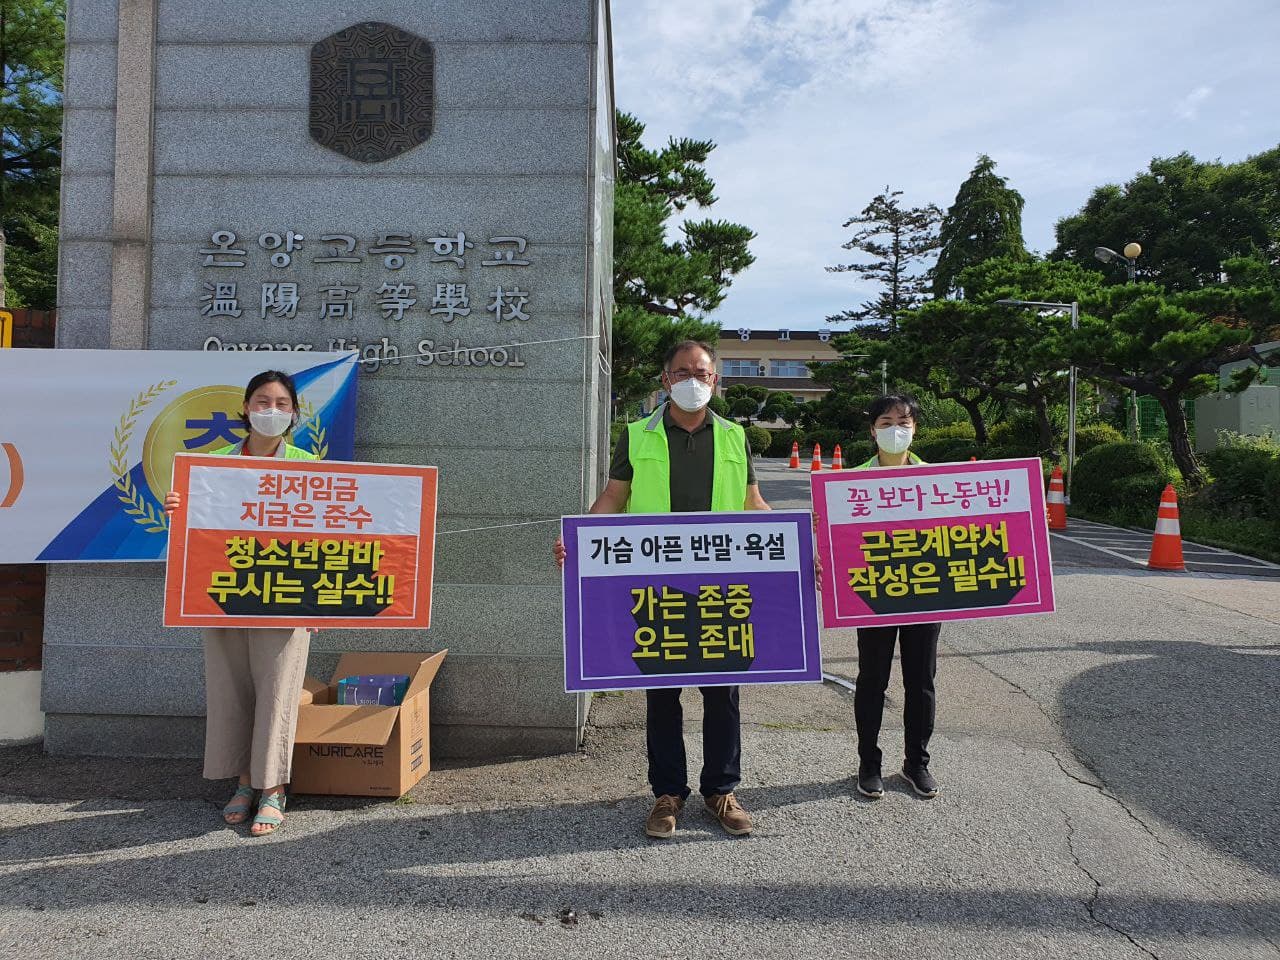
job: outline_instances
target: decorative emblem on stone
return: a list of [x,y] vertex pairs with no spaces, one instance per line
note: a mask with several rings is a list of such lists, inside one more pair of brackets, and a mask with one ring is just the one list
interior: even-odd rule
[[347,28],[313,45],[310,60],[310,134],[319,144],[355,160],[372,163],[389,160],[425,142],[432,133],[434,98],[434,52],[428,40],[383,22],[364,22]]

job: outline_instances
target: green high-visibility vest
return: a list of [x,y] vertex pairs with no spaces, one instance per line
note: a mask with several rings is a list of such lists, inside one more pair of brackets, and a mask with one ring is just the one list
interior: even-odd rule
[[[284,442],[284,458],[292,460],[319,460],[320,458],[315,454]],[[211,455],[239,455],[243,450],[244,440],[210,452]]]
[[[880,467],[877,453],[870,460],[854,469],[871,469]],[[919,465],[927,463],[913,453],[908,452],[908,461],[909,465]]]
[[[666,407],[664,403],[647,419],[628,424],[628,452],[633,474],[626,513],[665,513],[671,511],[669,450],[663,417]],[[711,511],[740,511],[744,509],[747,484],[747,457],[745,447],[745,432],[741,426],[723,418],[708,409],[708,415],[713,418],[714,454]]]

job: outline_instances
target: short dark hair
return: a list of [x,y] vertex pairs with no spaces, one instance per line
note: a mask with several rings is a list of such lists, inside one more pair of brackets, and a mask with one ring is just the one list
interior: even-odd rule
[[705,351],[709,356],[713,364],[717,359],[717,353],[711,345],[703,341],[691,339],[687,339],[674,344],[666,353],[663,363],[663,369],[668,370],[672,362],[678,354],[690,349],[699,349]]
[[[274,382],[279,383],[285,387],[290,396],[295,414],[295,424],[299,409],[299,399],[295,384],[291,376],[283,371],[275,370],[267,370],[254,376],[249,382],[245,389],[244,400],[246,404],[256,391],[266,384]],[[251,426],[248,417],[242,412],[240,416],[241,422],[247,430]]]
[[917,401],[912,395],[905,393],[882,395],[873,400],[868,409],[867,414],[869,422],[873,425],[879,417],[899,407],[905,408],[913,421],[918,425],[921,419],[921,409]]

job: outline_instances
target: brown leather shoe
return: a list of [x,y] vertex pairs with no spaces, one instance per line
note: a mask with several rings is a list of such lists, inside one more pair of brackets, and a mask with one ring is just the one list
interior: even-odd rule
[[647,836],[655,838],[669,838],[675,834],[677,816],[683,807],[685,801],[677,795],[663,795],[658,797],[646,821],[645,830]]
[[742,807],[732,792],[725,794],[719,794],[705,798],[706,807],[716,818],[727,833],[736,836],[746,835],[752,833],[753,825],[751,817]]

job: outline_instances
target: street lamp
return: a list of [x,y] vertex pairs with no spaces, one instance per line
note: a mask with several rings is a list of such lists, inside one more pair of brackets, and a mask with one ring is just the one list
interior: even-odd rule
[[[1077,391],[1077,368],[1073,363],[1069,368],[1069,392],[1067,468],[1065,487],[1065,502],[1070,505],[1076,446]],[[1026,308],[1065,311],[1069,313],[1072,331],[1077,330],[1079,317],[1078,302],[1062,303],[1029,301],[1018,299],[1003,299],[995,301],[996,305]]]
[[[1128,280],[1131,284],[1136,278],[1136,261],[1142,252],[1142,247],[1136,242],[1130,242],[1125,245],[1122,254],[1104,246],[1094,247],[1094,257],[1102,263],[1124,263]],[[1129,426],[1132,440],[1140,439],[1140,420],[1136,390],[1129,390]]]

